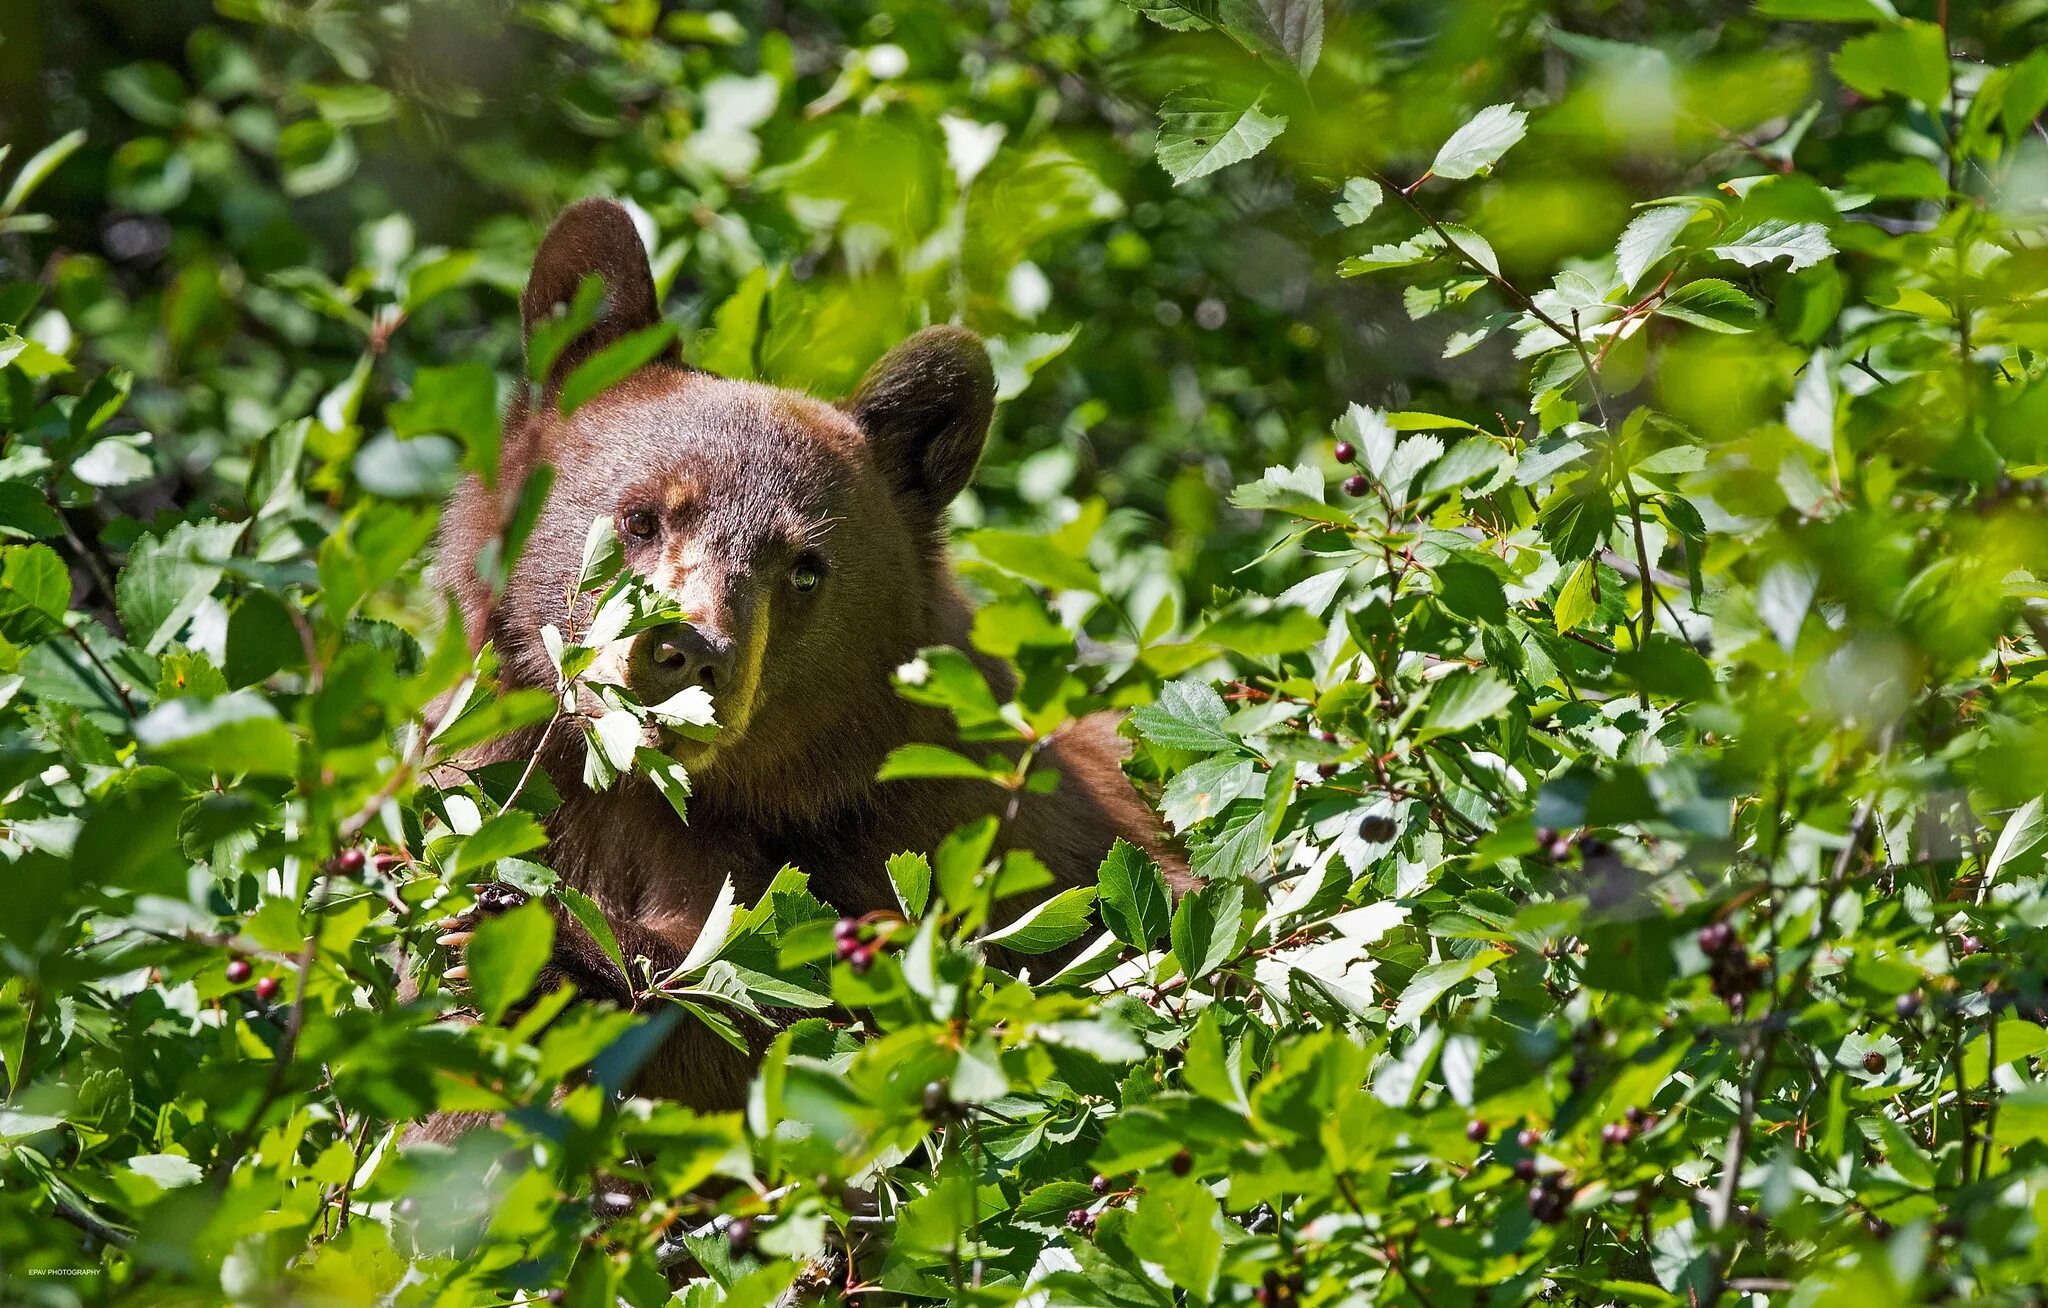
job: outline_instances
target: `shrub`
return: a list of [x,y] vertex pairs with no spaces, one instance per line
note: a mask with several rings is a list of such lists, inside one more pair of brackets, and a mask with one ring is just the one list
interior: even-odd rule
[[[0,916],[0,1268],[9,1301],[769,1303],[782,1294],[988,1303],[1969,1301],[2040,1303],[2048,1185],[2043,592],[2045,31],[2034,6],[1768,0],[1756,6],[1365,6],[1084,1],[973,10],[902,1],[703,13],[643,3],[311,8],[231,0],[216,23],[110,39],[75,12],[24,20],[62,76],[4,102],[18,149],[0,163],[0,841],[10,905]],[[932,650],[902,689],[1027,741],[1098,705],[1128,707],[1133,762],[1203,882],[1176,904],[1144,855],[1120,845],[1086,889],[990,931],[992,824],[890,863],[901,903],[848,950],[794,868],[754,905],[726,901],[680,974],[648,978],[642,1014],[524,996],[550,947],[538,909],[492,921],[470,953],[479,1027],[437,1020],[434,925],[500,881],[590,910],[544,866],[545,776],[449,776],[461,750],[555,713],[553,696],[501,693],[422,571],[438,498],[461,469],[494,476],[530,220],[592,190],[636,200],[690,355],[712,369],[837,392],[909,325],[953,317],[989,335],[1008,407],[958,536],[981,648],[1025,674],[999,713],[960,657]],[[774,1039],[742,1115],[703,1115],[621,1093],[652,1022],[741,1027],[764,1005],[813,1010]],[[402,1148],[409,1122],[462,1109],[505,1114],[449,1148]],[[1049,978],[992,967],[989,943],[1029,956],[1081,940],[1082,956]],[[890,765],[1037,784],[1018,768],[923,753]],[[595,547],[589,583],[632,598]]]

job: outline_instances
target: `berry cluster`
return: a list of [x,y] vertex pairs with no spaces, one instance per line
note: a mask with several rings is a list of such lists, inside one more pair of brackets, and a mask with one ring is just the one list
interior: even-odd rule
[[1698,946],[1710,959],[1710,982],[1714,994],[1725,1002],[1732,1011],[1739,1013],[1746,1007],[1747,995],[1763,978],[1765,968],[1756,960],[1751,958],[1733,928],[1727,922],[1715,921],[1701,928],[1696,938]]
[[1655,1117],[1639,1106],[1632,1106],[1626,1110],[1625,1120],[1603,1124],[1600,1137],[1603,1145],[1614,1147],[1626,1145],[1655,1124]]
[[[224,975],[231,984],[239,986],[248,982],[253,973],[253,966],[248,960],[238,957],[230,960],[224,968]],[[256,980],[254,992],[259,1001],[267,1003],[276,998],[282,988],[279,979],[273,975],[266,975]]]
[[878,954],[886,948],[886,941],[880,938],[862,919],[847,917],[836,921],[833,930],[836,954],[839,960],[847,963],[856,974],[865,974],[872,966]]
[[1296,1302],[1305,1291],[1306,1279],[1302,1271],[1296,1270],[1283,1274],[1279,1269],[1268,1269],[1264,1274],[1260,1285],[1255,1289],[1253,1297],[1256,1302],[1262,1304],[1284,1304]]

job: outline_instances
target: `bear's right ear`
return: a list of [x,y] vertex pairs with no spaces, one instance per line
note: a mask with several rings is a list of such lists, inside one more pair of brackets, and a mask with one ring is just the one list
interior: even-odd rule
[[531,364],[536,331],[570,309],[585,278],[594,274],[602,279],[605,294],[595,320],[588,328],[562,346],[550,364],[543,384],[551,388],[584,359],[631,333],[660,322],[660,312],[649,261],[635,225],[623,206],[612,200],[593,198],[573,203],[558,216],[540,244],[521,302],[525,344]]

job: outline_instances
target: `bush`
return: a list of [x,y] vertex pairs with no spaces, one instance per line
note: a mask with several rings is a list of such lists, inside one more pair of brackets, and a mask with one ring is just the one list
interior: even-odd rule
[[[974,9],[904,0],[670,11],[646,0],[359,6],[224,0],[210,22],[104,0],[26,14],[0,91],[13,152],[0,162],[0,836],[9,906],[0,916],[0,1269],[8,1302],[767,1304],[780,1296],[1032,1304],[2041,1301],[2048,1250],[2047,588],[2048,412],[2048,21],[2030,4],[1355,5],[1078,0]],[[902,913],[865,928],[875,960],[856,972],[797,868],[756,905],[723,903],[698,950],[633,1013],[525,995],[550,947],[545,913],[508,913],[469,952],[480,1026],[444,1022],[435,925],[500,881],[589,910],[544,864],[545,777],[453,776],[450,758],[555,711],[550,695],[501,694],[423,568],[440,498],[460,471],[496,475],[502,402],[521,385],[513,305],[541,219],[598,191],[634,201],[688,355],[712,370],[841,394],[883,348],[926,320],[961,320],[990,338],[1006,405],[956,540],[981,648],[1024,672],[1003,710],[943,651],[904,690],[1029,740],[1098,705],[1129,708],[1132,763],[1203,882],[1176,903],[1145,856],[1119,845],[1098,881],[991,933],[992,825],[891,861]],[[677,1020],[737,1031],[764,1005],[812,1010],[773,1041],[742,1115],[703,1115],[621,1093],[652,1029]],[[447,1147],[407,1145],[407,1125],[452,1110],[504,1115]],[[1051,978],[993,967],[990,941],[1027,955],[1085,943]],[[924,754],[892,770],[985,768]]]

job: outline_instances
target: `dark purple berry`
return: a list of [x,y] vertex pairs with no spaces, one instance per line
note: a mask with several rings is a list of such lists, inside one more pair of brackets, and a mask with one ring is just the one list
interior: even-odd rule
[[1538,1173],[1537,1161],[1529,1156],[1516,1160],[1513,1166],[1513,1173],[1519,1179],[1525,1181],[1532,1181]]
[[1362,474],[1352,474],[1343,481],[1342,488],[1347,495],[1354,497],[1362,497],[1367,493],[1370,484],[1367,478]]
[[1350,441],[1340,440],[1334,446],[1334,454],[1338,462],[1348,464],[1355,460],[1357,452],[1355,447]]
[[280,989],[280,983],[276,977],[268,975],[256,981],[255,994],[260,1001],[268,1002],[276,997]]
[[1910,1020],[1918,1016],[1922,1009],[1924,1000],[1919,990],[1899,995],[1895,1002],[1895,1011],[1900,1019]]
[[725,1234],[729,1247],[734,1254],[745,1254],[751,1250],[754,1234],[752,1224],[745,1218],[736,1218],[725,1227]]
[[225,969],[225,976],[230,983],[239,985],[247,981],[251,975],[253,970],[251,965],[246,959],[234,958],[227,963]]
[[1625,1111],[1625,1116],[1629,1124],[1639,1131],[1653,1120],[1650,1114],[1644,1109],[1639,1106],[1631,1106]]
[[1465,1130],[1467,1140],[1476,1144],[1483,1143],[1490,1137],[1490,1129],[1488,1123],[1481,1119],[1473,1119],[1468,1124]]
[[1092,1178],[1090,1185],[1091,1191],[1098,1196],[1106,1195],[1111,1187],[1111,1183],[1105,1175],[1097,1174]]
[[1970,956],[1982,951],[1984,947],[1982,940],[1974,934],[1964,934],[1957,942],[1959,953],[1963,956]]
[[1169,1166],[1174,1175],[1184,1177],[1190,1174],[1193,1164],[1193,1159],[1190,1151],[1184,1148],[1175,1153],[1169,1162]]
[[1735,936],[1732,928],[1726,922],[1711,922],[1700,929],[1697,935],[1697,943],[1702,952],[1710,956],[1725,954],[1735,944]]
[[1361,820],[1358,832],[1360,838],[1370,843],[1385,843],[1393,840],[1398,833],[1398,827],[1392,816],[1385,814],[1372,814]]
[[341,876],[352,878],[359,876],[363,871],[367,863],[367,857],[361,849],[349,848],[341,851],[332,859],[329,866],[331,871]]
[[1516,1136],[1517,1145],[1526,1150],[1533,1150],[1541,1143],[1541,1133],[1534,1128],[1523,1128]]
[[924,1086],[922,1098],[925,1115],[932,1118],[940,1118],[950,1115],[954,1107],[945,1083],[938,1081],[931,1081]]
[[1317,772],[1320,778],[1327,780],[1335,776],[1339,770],[1339,764],[1334,761],[1327,761],[1317,765]]
[[875,949],[869,945],[859,945],[846,956],[847,963],[856,974],[865,974],[872,967],[875,957]]
[[857,918],[846,917],[838,920],[833,926],[833,938],[838,942],[842,942],[859,939],[861,932],[861,925]]
[[1874,1050],[1867,1053],[1863,1059],[1862,1064],[1866,1072],[1873,1075],[1883,1074],[1887,1065],[1886,1057],[1880,1052]]

